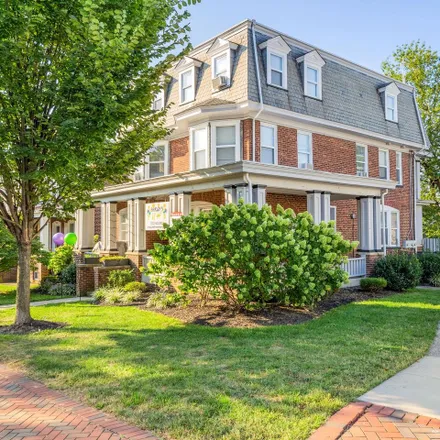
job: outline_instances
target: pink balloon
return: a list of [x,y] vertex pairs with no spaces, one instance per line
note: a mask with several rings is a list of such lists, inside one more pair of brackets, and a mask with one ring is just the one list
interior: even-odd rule
[[64,234],[60,232],[53,235],[53,242],[58,246],[60,246],[64,244]]

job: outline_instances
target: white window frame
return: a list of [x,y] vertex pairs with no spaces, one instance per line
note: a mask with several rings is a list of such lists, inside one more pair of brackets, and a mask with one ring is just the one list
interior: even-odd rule
[[[267,81],[269,85],[279,88],[287,90],[287,54],[267,47]],[[271,55],[277,56],[282,59],[282,70],[281,72],[276,69],[272,69],[271,64]],[[281,73],[282,82],[281,86],[272,82],[272,70],[274,70]]]
[[[368,177],[369,173],[368,153],[368,146],[366,145],[357,143],[355,149],[356,147],[356,175],[362,177]],[[362,172],[357,169],[358,162],[357,155],[357,148],[360,147],[364,149],[365,154],[364,169],[363,174],[361,174]]]
[[380,163],[380,160],[381,152],[385,152],[386,154],[386,170],[387,170],[386,174],[386,178],[382,180],[389,180],[390,178],[390,163],[389,150],[385,149],[379,149],[378,155],[379,155],[378,159],[379,169],[379,178],[383,179],[380,176],[380,168],[382,167]]
[[212,74],[212,79],[214,79],[221,75],[219,74],[221,73],[216,73],[215,68],[215,63],[217,59],[221,57],[226,55],[226,72],[221,76],[226,76],[228,79],[228,85],[230,85],[231,75],[231,51],[232,50],[228,49],[226,50],[221,52],[215,55],[211,58]]
[[[194,154],[195,154],[194,147],[194,133],[199,130],[205,130],[206,141],[205,154],[205,158],[206,168],[209,168],[211,166],[209,158],[209,154],[208,133],[208,123],[204,123],[190,128],[190,171],[196,171],[195,165]],[[203,150],[198,150],[201,151]],[[201,169],[203,168],[198,168]]]
[[[263,148],[273,148],[274,152],[274,160],[273,165],[278,165],[278,132],[277,134],[278,129],[277,125],[275,125],[264,123],[260,123],[260,162],[262,163],[266,163],[267,162],[262,162],[263,153],[262,155]],[[261,133],[261,132],[263,128],[273,129],[274,137],[274,143],[273,147],[268,145],[263,145],[263,137]]]
[[[385,225],[382,222],[381,226],[381,231],[382,237],[386,236],[385,237],[386,248],[396,248],[400,247],[400,211],[397,209],[386,205],[382,208],[384,209],[385,224],[389,226],[384,231]],[[393,214],[397,215],[397,224],[396,233],[397,243],[391,245],[391,231],[395,228],[391,228],[391,222]],[[381,222],[384,220],[381,215]]]
[[[118,237],[118,241],[124,242],[128,242],[129,223],[128,214],[128,210],[127,208],[123,208],[118,212],[119,220]],[[123,223],[121,219],[123,214],[127,216],[127,221]],[[123,230],[122,226],[126,224],[126,228],[127,229]],[[126,234],[125,239],[123,237],[123,233]]]
[[[158,92],[155,96],[153,100],[152,107],[151,107],[153,111],[160,111],[164,109],[165,105],[165,93],[163,88],[162,90]],[[159,100],[163,101],[162,102],[162,104],[160,108],[155,108],[155,103]]]
[[[304,69],[304,94],[309,97],[320,100],[322,100],[322,70],[321,66],[309,62],[305,62]],[[317,71],[317,83],[312,82],[308,80],[308,70],[309,68],[314,70]],[[307,87],[309,82],[310,82],[317,85],[317,96],[310,95],[308,92],[308,87]]]
[[[150,167],[149,154],[147,153],[144,160],[143,164],[138,167],[134,174],[133,179],[135,182],[138,181],[146,180],[150,179]],[[164,146],[164,176],[169,174],[169,141],[160,141],[153,144],[152,148],[160,146]],[[164,177],[162,176],[158,176],[157,178]],[[156,163],[155,161],[151,163]]]
[[403,185],[403,176],[402,161],[402,157],[403,153],[398,151],[396,153],[396,173],[398,185]]
[[[313,164],[313,137],[311,132],[302,131],[298,130],[297,133],[297,154],[298,168],[301,169],[313,169],[314,165]],[[309,164],[312,166],[301,167],[300,164],[299,158],[301,153],[302,153],[299,148],[299,136],[301,135],[308,136],[309,138],[310,151],[309,156],[310,160]]]
[[[179,95],[180,103],[181,105],[189,103],[194,101],[195,99],[195,90],[196,80],[195,67],[190,67],[190,68],[182,71],[179,75]],[[183,100],[183,81],[182,79],[183,75],[188,73],[189,71],[191,80],[192,81],[191,86],[187,87],[187,88],[191,87],[191,91],[192,91],[187,100]]]
[[[241,145],[240,130],[240,121],[236,120],[226,120],[222,121],[216,121],[211,123],[211,166],[223,166],[221,165],[217,165],[217,155],[216,134],[216,130],[218,127],[233,126],[235,127],[235,136],[236,140],[235,149],[235,162],[240,161]],[[233,146],[224,146],[218,148],[229,148]]]
[[[398,109],[397,100],[397,96],[398,95],[387,92],[385,94],[385,114],[386,120],[393,122],[398,122]],[[388,99],[389,97],[394,99],[394,108],[391,109],[394,111],[394,119],[390,117],[389,116],[388,110],[392,108],[388,106]]]
[[[337,207],[333,205],[330,205],[330,221],[334,221],[334,228],[336,231],[337,223]],[[332,212],[334,213],[332,216]],[[335,218],[332,218],[333,217]]]

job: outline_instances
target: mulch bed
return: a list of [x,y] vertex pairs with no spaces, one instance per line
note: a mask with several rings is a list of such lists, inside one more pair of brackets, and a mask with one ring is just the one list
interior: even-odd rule
[[206,306],[202,307],[199,299],[194,298],[188,306],[163,309],[146,309],[153,311],[175,318],[187,323],[216,327],[226,327],[249,328],[265,326],[282,325],[293,325],[302,323],[318,317],[330,310],[336,307],[347,304],[352,302],[384,297],[395,294],[397,292],[384,291],[378,294],[363,291],[359,289],[350,288],[352,289],[342,289],[330,297],[320,302],[313,310],[303,309],[298,309],[282,306],[269,306],[265,309],[252,311],[236,310],[232,310],[220,301],[210,301]]
[[64,323],[59,323],[40,320],[34,320],[29,324],[4,326],[0,326],[0,334],[25,334],[37,332],[50,329],[51,330],[65,327],[67,325]]

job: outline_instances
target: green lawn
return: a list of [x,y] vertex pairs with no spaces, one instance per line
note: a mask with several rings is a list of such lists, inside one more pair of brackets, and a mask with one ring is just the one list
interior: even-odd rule
[[[167,438],[180,439],[232,439],[236,440],[305,439],[334,412],[366,391],[423,356],[433,340],[440,317],[440,291],[422,290],[379,300],[357,303],[335,309],[319,319],[300,325],[243,329],[213,328],[183,324],[176,320],[132,307],[108,307],[85,304],[69,304],[34,308],[33,313],[36,318],[69,323],[67,328],[24,336],[0,336],[0,361],[16,362],[29,370],[30,375],[102,409]],[[11,323],[13,311],[0,311],[0,325]]]
[[[12,283],[0,283],[0,305],[15,304],[16,296],[16,284]],[[65,298],[60,296],[57,297],[52,295],[48,295],[33,293],[31,291],[31,301],[53,300],[56,299]],[[32,285],[31,289],[37,288],[37,285]]]

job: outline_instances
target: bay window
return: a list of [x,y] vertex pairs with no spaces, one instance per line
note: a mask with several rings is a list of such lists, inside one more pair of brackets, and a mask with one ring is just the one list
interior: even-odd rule
[[389,154],[388,150],[379,150],[379,177],[382,179],[389,179]]
[[212,123],[212,133],[211,137],[212,141],[212,166],[219,166],[240,160],[240,153],[239,142],[240,138],[239,121],[223,121],[221,122],[216,122]]
[[208,167],[208,129],[207,125],[191,128],[191,169],[194,170],[206,168]]
[[368,151],[366,146],[362,145],[356,145],[356,174],[359,176],[364,176],[362,177],[368,176]]
[[312,147],[312,137],[311,133],[302,132],[298,132],[297,138],[298,150],[298,168],[313,168]]
[[268,164],[275,164],[278,162],[277,157],[277,139],[276,126],[261,124],[260,126],[261,148],[260,157],[261,155],[260,162]]

